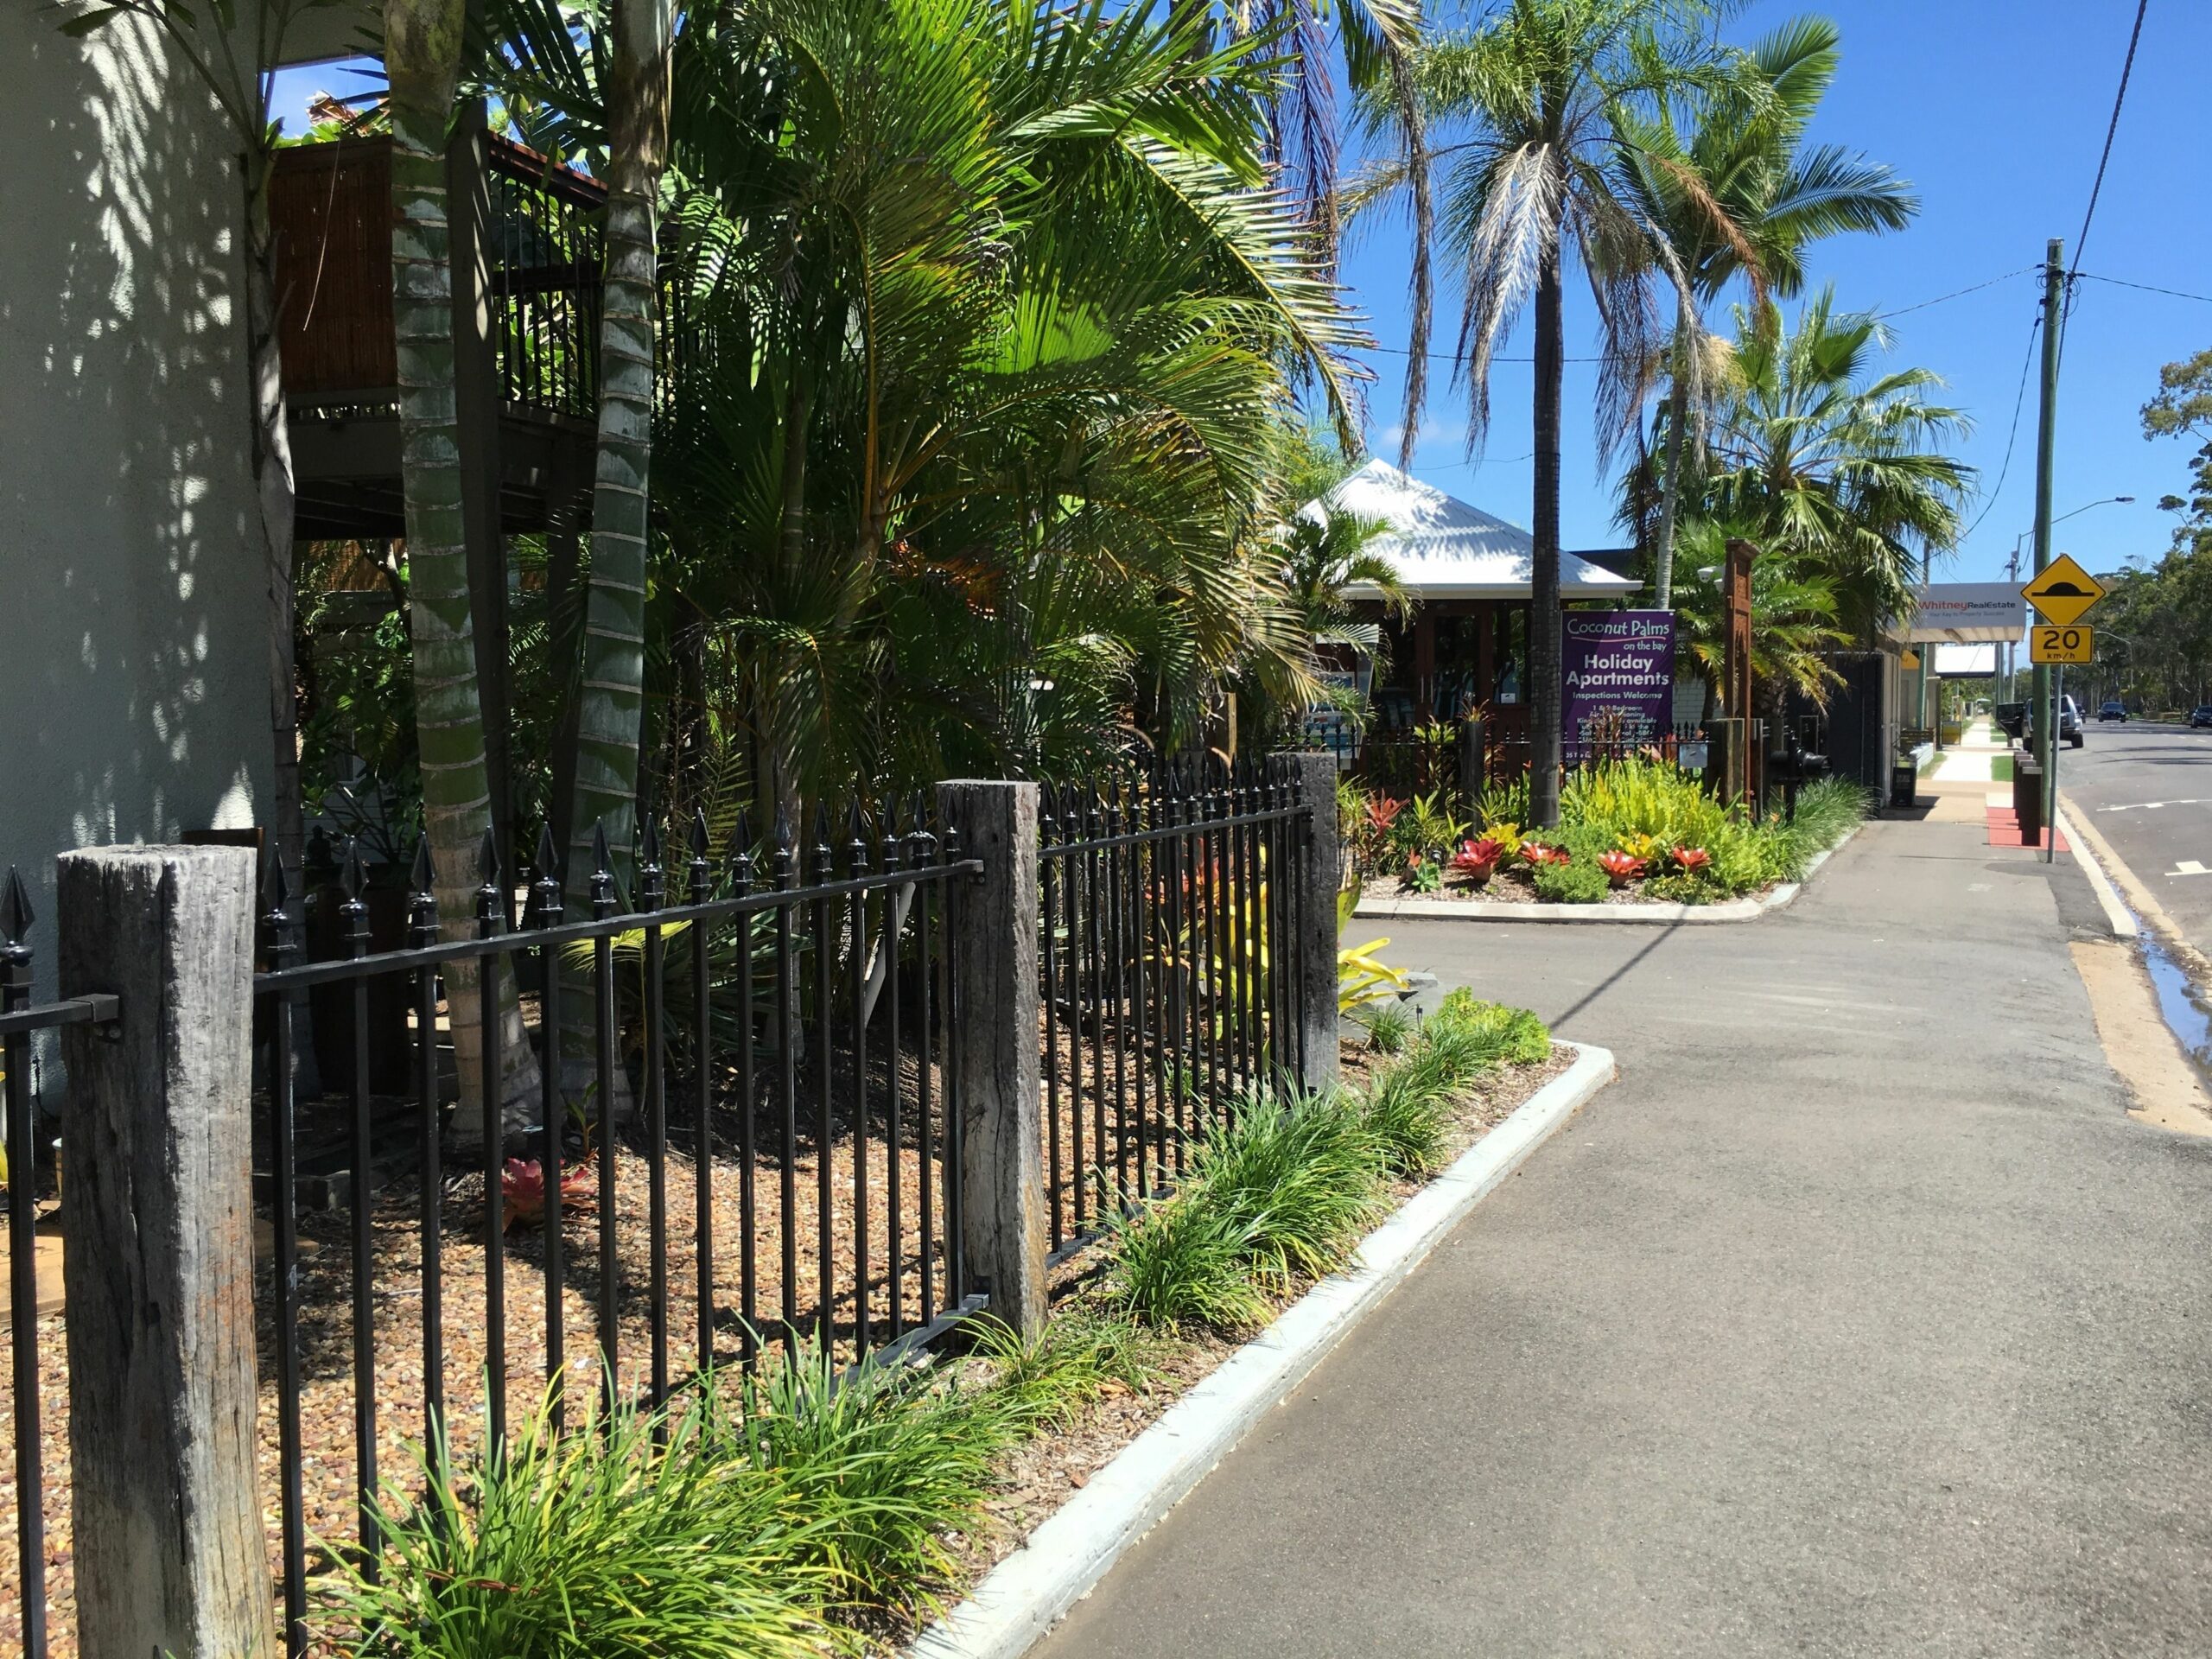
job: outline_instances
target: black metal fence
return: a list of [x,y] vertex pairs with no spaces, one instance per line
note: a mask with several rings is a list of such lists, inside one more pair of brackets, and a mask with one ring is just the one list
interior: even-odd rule
[[[257,1139],[273,1224],[273,1271],[263,1283],[264,1459],[281,1502],[280,1577],[290,1651],[305,1651],[310,1535],[333,1541],[351,1531],[373,1560],[378,1482],[412,1444],[503,1440],[512,1417],[544,1406],[558,1422],[577,1389],[658,1399],[696,1368],[754,1364],[766,1344],[818,1344],[847,1357],[922,1339],[983,1302],[967,1285],[959,1242],[959,1115],[944,1062],[962,1012],[950,998],[944,944],[968,873],[957,832],[914,807],[851,815],[841,836],[819,820],[811,844],[796,844],[786,825],[757,848],[741,825],[728,856],[714,856],[698,823],[681,867],[664,868],[650,829],[641,841],[633,905],[626,907],[601,842],[590,919],[565,922],[552,849],[542,841],[520,933],[504,931],[507,895],[486,841],[473,939],[437,943],[428,860],[419,855],[410,882],[408,948],[371,956],[361,868],[350,858],[340,915],[352,959],[295,966],[300,922],[278,872],[264,903],[267,1115]],[[299,1099],[288,1067],[295,997],[334,985],[351,996],[352,1063],[332,1096]],[[414,1089],[397,1100],[372,1089],[372,993],[380,982],[404,986]],[[440,1065],[448,1042],[478,1100],[510,1100],[505,1133],[468,1134],[481,1151],[455,1164]],[[514,1127],[518,1042],[538,1070],[522,1127]]]
[[[1333,753],[1341,767],[1373,791],[1402,798],[1461,786],[1459,725],[1452,722],[1357,733],[1341,721],[1327,719],[1309,723],[1308,745]],[[1690,772],[1703,772],[1709,753],[1707,728],[1700,722],[1678,722],[1637,733],[1568,734],[1561,741],[1561,766],[1566,772],[1645,753],[1659,757]],[[1524,725],[1509,728],[1493,720],[1481,723],[1484,783],[1509,784],[1526,776],[1531,764],[1531,741]]]
[[1228,771],[1161,768],[1096,785],[1046,789],[1040,817],[1041,937],[1046,1175],[1052,1252],[1062,1256],[1078,1248],[1126,1205],[1158,1192],[1180,1175],[1201,1111],[1228,1109],[1255,1084],[1295,1084],[1307,1074],[1302,1025],[1292,1003],[1301,976],[1302,886],[1291,876],[1311,824],[1282,760]]
[[12,1502],[16,1543],[14,1562],[20,1611],[12,1631],[0,1612],[0,1637],[14,1637],[29,1659],[43,1659],[47,1651],[48,1594],[44,1438],[50,1427],[42,1408],[37,1213],[41,1167],[31,1080],[30,1045],[35,1033],[73,1025],[105,1023],[118,1017],[118,999],[103,995],[32,1005],[34,951],[28,937],[35,918],[20,873],[11,865],[0,895],[0,1063],[4,1063],[8,1213],[10,1417],[13,1437]]

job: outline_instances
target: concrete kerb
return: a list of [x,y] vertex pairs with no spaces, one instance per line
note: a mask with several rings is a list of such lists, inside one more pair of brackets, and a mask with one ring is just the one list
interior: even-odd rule
[[2086,871],[2114,937],[2130,938],[2138,936],[2138,922],[2120,898],[2101,858],[2101,836],[2094,843],[2073,825],[2064,804],[2059,805],[2055,822],[2061,836],[2079,851],[2081,866]]
[[1678,904],[1485,904],[1415,895],[1394,899],[1363,899],[1354,912],[1355,918],[1440,919],[1482,923],[1595,924],[1642,925],[1707,925],[1750,921],[1789,906],[1798,897],[1821,866],[1851,841],[1863,825],[1855,824],[1827,849],[1815,856],[1798,881],[1781,883],[1763,895],[1701,906]]
[[1363,1243],[1352,1270],[1324,1281],[1175,1403],[983,1580],[973,1594],[924,1631],[906,1650],[909,1659],[1017,1659],[1099,1582],[1117,1560],[1209,1473],[1264,1414],[1287,1397],[1338,1343],[1421,1262],[1444,1236],[1618,1074],[1613,1054],[1599,1047],[1560,1043],[1574,1061],[1407,1203]]

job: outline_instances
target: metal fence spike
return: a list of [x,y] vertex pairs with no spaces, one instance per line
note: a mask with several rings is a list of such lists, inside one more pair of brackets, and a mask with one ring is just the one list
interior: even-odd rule
[[558,856],[549,823],[542,824],[536,851],[537,874],[540,882],[550,881],[557,887],[560,878]]
[[695,859],[702,860],[707,859],[711,837],[703,808],[696,808],[690,830],[690,847]]
[[480,843],[478,862],[480,877],[484,887],[496,888],[499,884],[501,870],[499,845],[493,830],[487,826]]
[[358,899],[366,883],[365,869],[361,857],[357,836],[347,836],[340,873],[340,885],[349,904]]
[[[10,864],[4,894],[0,896],[0,932],[10,944],[20,944],[36,918],[18,868]],[[282,888],[280,877],[277,887],[278,904],[271,907],[281,907]]]

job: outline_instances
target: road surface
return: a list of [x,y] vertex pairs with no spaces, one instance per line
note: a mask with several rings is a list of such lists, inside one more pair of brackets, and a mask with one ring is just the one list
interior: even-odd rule
[[2059,763],[2059,787],[2174,918],[2190,944],[2212,955],[2212,732],[2144,721],[2103,724],[2089,723],[2082,748],[2063,750]]

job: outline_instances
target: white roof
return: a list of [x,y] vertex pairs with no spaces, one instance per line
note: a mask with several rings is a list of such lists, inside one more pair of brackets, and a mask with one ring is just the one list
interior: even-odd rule
[[[1396,567],[1404,587],[1416,598],[1528,598],[1530,593],[1534,542],[1531,535],[1377,460],[1371,460],[1303,512],[1322,516],[1333,510],[1385,523],[1390,529],[1368,543],[1368,550],[1382,555]],[[1560,561],[1561,594],[1566,598],[1616,598],[1638,591],[1642,584],[1563,551]],[[1356,583],[1344,590],[1351,598],[1377,598],[1374,588]]]

